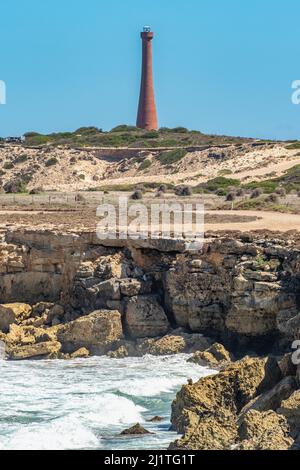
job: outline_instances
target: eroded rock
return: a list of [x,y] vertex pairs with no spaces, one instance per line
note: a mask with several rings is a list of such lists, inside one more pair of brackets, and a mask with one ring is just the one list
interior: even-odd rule
[[67,352],[83,347],[85,347],[93,353],[100,353],[104,354],[114,342],[122,338],[122,331],[121,314],[117,311],[113,311],[99,310],[59,327],[57,331],[57,338],[63,345],[64,350]]
[[40,357],[46,356],[50,356],[55,358],[59,352],[61,348],[61,343],[53,341],[48,341],[50,342],[46,342],[24,346],[18,346],[7,348],[6,352],[9,358],[13,360],[21,360]]
[[158,302],[155,296],[137,296],[130,298],[127,302],[125,312],[125,321],[127,330],[129,335],[134,338],[156,337],[165,335],[170,327],[168,319],[162,307]]
[[0,305],[0,330],[6,333],[9,329],[10,325],[14,323],[19,323],[26,319],[30,317],[32,309],[30,305],[22,303],[14,303],[10,304],[6,304]]

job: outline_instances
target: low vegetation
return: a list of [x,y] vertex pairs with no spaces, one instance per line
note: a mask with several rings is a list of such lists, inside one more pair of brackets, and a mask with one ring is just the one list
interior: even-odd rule
[[264,193],[268,194],[280,191],[287,193],[291,193],[293,191],[300,192],[300,165],[296,165],[288,170],[281,176],[273,179],[269,179],[261,181],[255,181],[244,185],[244,188],[249,189],[256,189],[260,188]]
[[214,193],[218,192],[220,196],[221,195],[225,195],[227,194],[229,189],[233,187],[239,187],[241,184],[240,180],[231,178],[226,178],[222,176],[221,176],[214,178],[204,183],[199,184],[195,189],[195,192],[199,192]]
[[214,145],[239,144],[246,142],[251,142],[251,139],[211,135],[207,135],[197,131],[190,131],[184,127],[168,128],[162,128],[157,131],[147,131],[123,124],[115,127],[110,131],[106,132],[99,128],[91,126],[89,127],[82,127],[72,132],[63,132],[47,134],[46,135],[35,132],[29,132],[25,134],[25,145],[31,147],[36,147],[48,145],[57,146],[68,146],[73,148],[82,147],[118,147],[141,148],[174,147],[188,147]]
[[50,158],[46,161],[45,166],[48,167],[56,165],[58,162],[57,158],[53,157]]
[[158,161],[163,165],[170,165],[175,163],[179,161],[186,156],[186,150],[182,149],[175,149],[177,150],[162,152],[157,158]]
[[151,167],[152,162],[148,159],[145,160],[140,164],[139,169],[141,171],[143,171],[149,168],[150,167]]

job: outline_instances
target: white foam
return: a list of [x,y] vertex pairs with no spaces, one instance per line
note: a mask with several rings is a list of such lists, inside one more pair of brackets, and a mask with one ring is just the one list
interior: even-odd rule
[[37,424],[25,426],[14,433],[2,446],[3,449],[13,450],[70,450],[96,448],[100,448],[99,439],[93,433],[79,421],[69,416],[59,419],[46,424],[39,425]]
[[88,410],[85,410],[84,419],[87,422],[92,426],[99,426],[104,427],[135,423],[145,421],[141,413],[146,410],[143,407],[136,405],[130,400],[124,397],[121,397],[114,394],[105,394],[102,396],[95,397],[92,406],[90,405]]
[[[176,393],[188,378],[196,379],[214,372],[186,361],[187,354],[167,357],[146,356],[141,358],[128,358],[117,360],[106,357],[94,357],[80,361],[25,361],[18,362],[0,361],[0,407],[1,411],[0,449],[31,449],[35,450],[86,449],[98,449],[112,444],[100,437],[115,436],[126,427],[158,414],[167,418],[170,414],[172,401]],[[158,427],[155,431],[158,442],[157,448],[167,448],[166,439],[169,443],[173,437]],[[152,435],[144,439],[142,445],[146,448],[151,445]],[[128,442],[116,440],[116,445],[127,448]]]

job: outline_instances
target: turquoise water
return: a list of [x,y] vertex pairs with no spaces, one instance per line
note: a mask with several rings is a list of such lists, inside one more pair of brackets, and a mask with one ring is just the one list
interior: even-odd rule
[[[51,360],[15,362],[0,360],[0,449],[106,449],[110,450],[133,449],[166,449],[171,441],[177,438],[176,434],[169,431],[171,403],[180,387],[189,378],[197,379],[214,372],[208,369],[186,362],[187,355],[178,355],[169,357],[160,357],[146,356],[142,358],[130,358],[118,360],[105,357],[97,357],[68,361],[55,361]],[[119,437],[119,432],[139,422],[155,434],[139,438],[127,437]],[[163,416],[163,421],[159,423],[150,423],[146,421],[156,415]]]

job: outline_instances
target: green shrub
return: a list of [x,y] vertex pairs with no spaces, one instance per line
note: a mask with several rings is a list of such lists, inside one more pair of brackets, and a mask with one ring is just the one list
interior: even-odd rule
[[86,176],[84,174],[80,174],[79,176],[78,174],[79,179],[81,180],[85,180]]
[[222,189],[227,192],[230,187],[237,187],[241,184],[240,180],[229,178],[230,179],[220,176],[201,184],[197,186],[198,189],[203,190],[209,192],[214,192],[218,191]]
[[27,192],[27,190],[25,182],[18,178],[7,182],[3,187],[4,191],[7,193],[12,193],[14,194],[19,193],[23,193]]
[[143,133],[143,138],[148,139],[152,139],[159,138],[159,133],[156,131],[150,131],[148,132],[144,134]]
[[22,163],[28,160],[28,156],[25,154],[23,154],[18,156],[14,159],[14,163],[17,164]]
[[223,169],[218,172],[219,176],[224,176],[232,174],[232,170],[228,169]]
[[229,192],[226,197],[226,201],[231,202],[233,202],[236,198],[236,193],[234,192]]
[[253,189],[253,190],[257,189],[261,189],[263,193],[273,193],[276,189],[278,185],[278,182],[275,180],[265,180],[260,182],[256,181],[252,182],[245,185],[244,184],[244,188],[249,189]]
[[133,126],[131,126],[123,124],[124,125],[119,125],[113,128],[110,132],[114,133],[115,132],[121,132],[125,131],[129,132],[138,131],[139,129],[137,127]]
[[86,135],[88,136],[104,132],[101,130],[103,129],[99,129],[96,127],[91,126],[89,127],[82,127],[78,129],[74,132],[74,134],[78,134],[86,136]]
[[175,188],[175,195],[178,196],[182,197],[191,196],[193,193],[192,188],[186,185],[181,185]]
[[142,171],[148,169],[152,164],[153,163],[149,160],[147,159],[145,160],[141,163],[141,164],[138,169]]
[[263,193],[263,192],[262,188],[257,188],[253,190],[250,197],[251,199],[255,199],[262,195]]
[[7,170],[10,169],[14,168],[14,164],[11,162],[6,162],[3,166],[3,168]]
[[58,163],[58,159],[56,157],[52,157],[50,158],[46,161],[45,166],[48,167],[55,165]]
[[131,195],[131,199],[134,200],[139,200],[143,199],[143,192],[141,190],[137,190]]
[[187,128],[183,127],[177,127],[170,130],[174,133],[187,133],[189,132]]
[[161,153],[157,158],[159,162],[163,165],[170,165],[179,161],[186,156],[187,153],[185,149],[175,149],[177,150],[168,151]]

